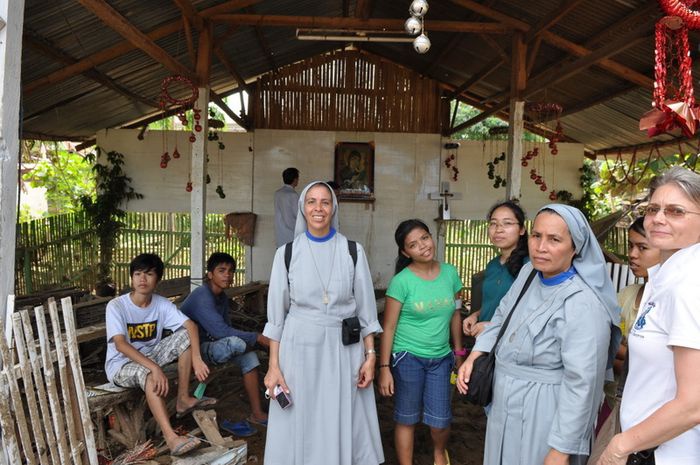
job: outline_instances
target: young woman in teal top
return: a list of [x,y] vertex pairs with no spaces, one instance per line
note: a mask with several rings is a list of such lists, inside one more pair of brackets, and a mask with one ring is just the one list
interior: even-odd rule
[[490,261],[486,266],[482,288],[482,304],[480,308],[470,314],[463,322],[463,330],[465,335],[475,337],[480,334],[491,319],[498,305],[513,283],[523,265],[528,259],[528,236],[524,225],[525,215],[521,207],[512,201],[506,201],[494,205],[490,210],[487,216],[489,222],[488,231],[489,238],[492,244],[499,248],[500,254]]
[[[452,416],[450,375],[457,355],[460,364],[463,356],[460,314],[454,303],[462,287],[462,283],[454,266],[435,260],[435,244],[427,226],[417,219],[403,221],[394,233],[398,249],[396,272],[387,291],[380,354],[379,390],[381,395],[394,397],[395,442],[399,464],[412,465],[415,424],[421,421],[430,427],[434,448],[434,461],[436,465],[450,464],[446,448]],[[450,333],[455,349],[454,356],[450,346]]]

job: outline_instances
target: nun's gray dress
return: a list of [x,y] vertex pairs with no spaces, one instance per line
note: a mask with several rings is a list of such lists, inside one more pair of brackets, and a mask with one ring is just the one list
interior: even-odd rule
[[[362,326],[362,336],[382,331],[378,321],[372,280],[363,248],[358,243],[356,267],[349,253],[346,237],[337,233],[327,242],[314,242],[302,234],[296,235],[288,274],[284,262],[284,246],[278,249],[274,258],[268,297],[268,320],[263,335],[280,342],[279,355],[280,369],[290,390],[293,405],[284,411],[271,400],[264,461],[266,465],[375,465],[384,461],[377,415],[373,385],[363,389],[357,387],[359,370],[365,359],[363,342],[346,346],[341,343],[341,320],[357,314]],[[324,304],[324,289],[327,285],[328,305]]]
[[[551,448],[571,455],[570,464],[586,463],[593,426],[603,393],[602,389],[610,342],[611,318],[602,302],[577,274],[560,284],[547,287],[537,275],[515,311],[496,352],[496,363],[493,400],[488,412],[484,465],[540,465]],[[515,282],[498,307],[491,324],[477,339],[474,350],[489,352],[494,344],[502,323],[510,310],[532,268],[529,262],[523,268]]]

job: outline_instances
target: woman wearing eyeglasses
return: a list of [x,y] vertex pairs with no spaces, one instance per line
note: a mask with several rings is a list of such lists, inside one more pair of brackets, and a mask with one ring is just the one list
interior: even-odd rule
[[488,231],[489,239],[494,246],[498,247],[500,254],[490,261],[485,268],[482,289],[482,303],[480,308],[472,312],[463,322],[463,331],[465,335],[475,337],[480,334],[491,319],[498,305],[510,288],[528,256],[528,236],[524,226],[525,216],[524,212],[519,205],[511,201],[506,201],[494,205],[490,210],[487,216],[489,222]]
[[666,465],[697,465],[700,461],[700,343],[700,244],[700,175],[680,167],[674,167],[654,180],[650,188],[650,201],[645,211],[644,225],[651,245],[661,250],[661,263],[649,269],[649,280],[643,295],[638,316],[628,335],[629,367],[621,408],[621,433],[614,436],[598,462],[599,465],[622,465],[626,463]]

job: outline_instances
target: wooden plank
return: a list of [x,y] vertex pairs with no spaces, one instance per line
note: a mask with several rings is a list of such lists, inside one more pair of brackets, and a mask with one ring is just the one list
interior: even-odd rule
[[22,448],[22,453],[28,465],[35,465],[38,463],[35,455],[33,451],[33,442],[29,430],[25,414],[23,401],[12,361],[12,357],[10,354],[10,350],[4,337],[0,337],[0,350],[3,366],[3,371],[7,379],[12,407],[11,409],[14,413],[14,419],[19,435]]
[[42,372],[41,361],[37,351],[34,334],[31,323],[28,310],[20,312],[23,328],[24,337],[30,362],[32,367],[32,371],[37,388],[37,393],[42,414],[43,426],[43,430],[46,435],[47,444],[51,457],[51,462],[55,465],[61,465],[62,461],[58,453],[58,440],[56,436],[56,430],[51,423],[52,413],[49,407],[46,385],[46,381]]
[[74,409],[71,401],[72,395],[70,388],[72,384],[68,370],[62,339],[62,332],[58,317],[58,309],[55,300],[52,298],[48,300],[49,313],[52,329],[53,339],[55,342],[55,346],[63,405],[70,447],[70,454],[73,460],[76,465],[82,465],[82,461],[81,456],[84,444],[80,440],[80,434],[78,431],[78,427],[75,423]]
[[75,335],[76,331],[71,298],[67,296],[61,300],[62,311],[67,342],[67,350],[69,357],[78,404],[83,430],[83,437],[89,460],[90,465],[98,465],[96,448],[89,409],[86,394],[86,390],[83,377],[77,340]]
[[[2,430],[2,443],[4,451],[11,464],[21,464],[23,460],[21,456],[15,430],[16,422],[12,416],[10,406],[11,406],[10,385],[10,381],[5,369],[0,371],[0,427]],[[1,335],[0,339],[4,339]]]
[[[405,35],[404,24],[405,20],[390,18],[372,18],[368,19],[319,16],[299,16],[252,14],[220,14],[211,17],[215,22],[258,27],[294,27],[308,29],[318,28],[331,29],[347,29],[372,31],[379,30],[386,32],[399,32]],[[429,31],[506,34],[512,32],[513,28],[500,22],[474,22],[431,20],[429,24]]]
[[32,428],[33,437],[33,441],[36,446],[36,451],[40,464],[44,464],[48,462],[46,442],[42,433],[44,428],[41,419],[41,414],[35,393],[35,384],[32,378],[32,370],[29,359],[22,327],[21,316],[18,312],[12,315],[13,328],[15,337],[15,342],[24,390],[24,396]]

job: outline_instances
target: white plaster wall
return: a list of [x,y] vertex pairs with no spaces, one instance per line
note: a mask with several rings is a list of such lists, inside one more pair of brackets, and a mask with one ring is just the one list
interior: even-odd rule
[[[462,199],[450,202],[451,218],[474,219],[483,219],[491,205],[505,198],[505,187],[493,188],[493,181],[488,179],[487,174],[488,168],[486,164],[502,152],[506,151],[508,141],[469,141],[459,140],[460,146],[456,153],[457,165],[459,170],[458,181],[452,181],[451,172],[444,164],[445,158],[455,151],[442,149],[441,172],[442,180],[450,182],[450,191],[462,193]],[[529,163],[528,167],[521,167],[522,171],[521,204],[529,217],[533,217],[539,208],[551,202],[548,197],[551,190],[566,190],[572,193],[575,198],[580,198],[582,194],[579,179],[584,153],[582,144],[558,143],[558,155],[552,156],[546,143],[537,143],[523,142],[524,152],[539,146],[540,155]],[[530,171],[533,167],[542,173],[548,188],[547,192],[541,192],[530,178]],[[505,177],[506,167],[504,162],[499,162],[495,171]]]
[[[309,181],[333,179],[334,150],[336,142],[375,142],[375,203],[371,204],[341,202],[339,212],[340,229],[345,235],[363,244],[368,254],[375,287],[386,287],[392,275],[396,249],[393,239],[394,228],[402,219],[421,218],[434,230],[439,203],[428,199],[428,193],[439,191],[440,181],[452,179],[442,162],[449,151],[443,150],[444,139],[435,134],[418,134],[259,130],[254,133],[227,133],[219,135],[226,146],[220,162],[215,143],[210,143],[210,174],[213,182],[208,186],[207,213],[254,211],[258,216],[255,241],[248,267],[252,280],[268,280],[274,249],[273,193],[282,185],[281,172],[292,165],[300,170],[299,192]],[[189,194],[184,190],[187,179],[190,145],[185,132],[165,132],[168,152],[172,152],[176,140],[182,159],[170,161],[167,170],[159,167],[164,141],[163,132],[147,132],[143,141],[137,139],[138,130],[111,130],[98,133],[98,145],[107,150],[117,150],[126,155],[125,171],[132,177],[135,190],[145,195],[144,199],[130,202],[128,209],[138,211],[189,211]],[[505,142],[485,142],[460,141],[457,159],[460,174],[457,182],[451,182],[451,191],[463,193],[463,199],[451,202],[452,218],[483,218],[489,206],[505,196],[505,188],[494,189],[486,174],[486,163],[506,148]],[[549,188],[565,189],[580,197],[579,170],[583,157],[583,146],[576,144],[559,144],[559,154],[554,158],[542,147],[546,180]],[[531,216],[541,206],[549,202],[548,193],[542,193],[529,178],[530,164],[523,172],[523,205]],[[220,179],[219,170],[227,199],[219,199],[214,190]],[[535,164],[542,169],[542,161]]]

